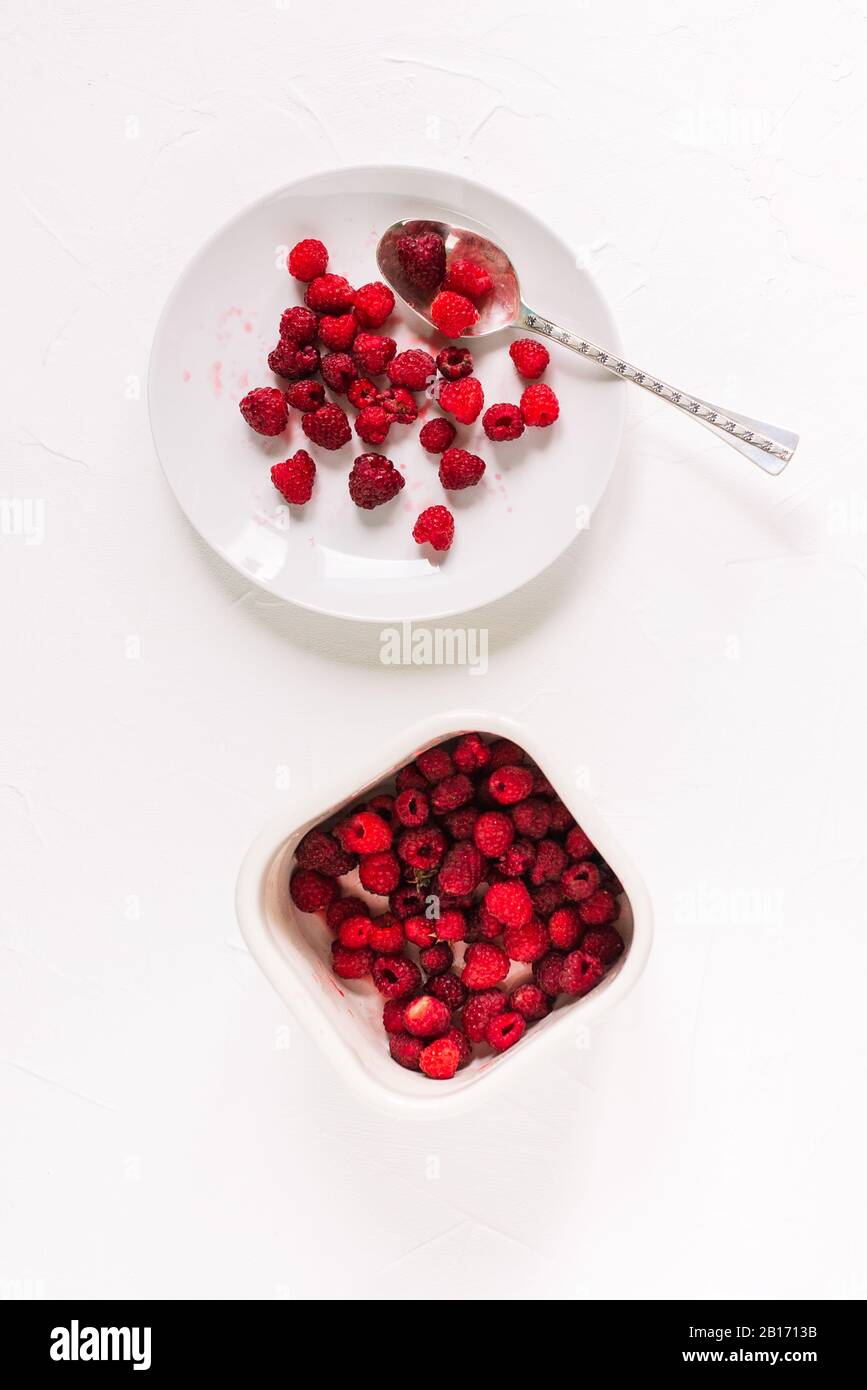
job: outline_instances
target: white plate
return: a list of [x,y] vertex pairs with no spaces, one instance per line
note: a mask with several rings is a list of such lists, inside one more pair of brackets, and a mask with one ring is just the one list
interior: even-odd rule
[[[480,425],[459,428],[459,443],[484,457],[488,466],[482,485],[460,493],[444,494],[437,477],[437,460],[418,445],[418,426],[394,427],[381,448],[407,476],[398,498],[370,513],[359,510],[349,498],[346,479],[353,457],[369,448],[356,439],[335,453],[311,447],[318,468],[315,495],[305,508],[288,508],[270,483],[269,466],[308,444],[295,410],[283,435],[269,441],[248,429],[237,403],[252,386],[283,384],[266,367],[283,308],[301,301],[300,286],[285,271],[286,248],[303,237],[320,236],[330,250],[329,268],[358,285],[377,278],[375,248],[380,234],[399,217],[449,218],[499,240],[517,266],[526,303],[616,351],[620,341],[608,310],[592,279],[578,267],[571,249],[531,213],[471,180],[410,166],[352,168],[309,176],[252,205],[217,233],[198,253],[172,292],[157,328],[149,370],[149,406],[155,444],[169,483],[194,529],[233,567],[268,591],[316,612],[368,621],[431,620],[491,602],[534,577],[557,557],[586,525],[611,476],[625,409],[621,382],[554,344],[546,378],[561,399],[561,418],[551,429],[528,429],[519,441],[493,445]],[[472,347],[487,404],[519,400],[521,385],[507,352],[512,334],[506,330]],[[456,517],[456,537],[450,553],[432,561],[411,539],[412,524],[423,507],[446,502]],[[383,329],[405,347],[423,345],[417,321],[398,311]],[[433,353],[445,340],[431,333]],[[419,396],[429,415],[438,409]]]

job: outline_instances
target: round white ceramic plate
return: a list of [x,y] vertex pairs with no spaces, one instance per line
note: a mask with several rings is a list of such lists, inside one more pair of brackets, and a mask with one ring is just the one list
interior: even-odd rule
[[[264,589],[313,611],[366,621],[430,620],[470,609],[497,599],[534,577],[555,559],[587,524],[613,469],[624,411],[622,383],[554,343],[546,378],[561,399],[561,418],[549,429],[527,429],[520,440],[496,445],[486,439],[480,423],[460,428],[458,443],[485,458],[488,472],[477,488],[445,495],[437,477],[438,461],[418,444],[418,426],[394,426],[381,449],[405,474],[406,486],[393,501],[369,513],[358,509],[348,496],[347,475],[354,457],[369,448],[356,439],[335,453],[309,446],[295,410],[283,435],[268,440],[248,429],[237,403],[251,387],[284,384],[266,366],[283,308],[302,301],[303,289],[284,268],[287,248],[303,237],[319,236],[330,248],[329,268],[358,285],[378,278],[374,252],[379,236],[392,222],[407,217],[452,220],[496,239],[514,260],[527,304],[616,351],[619,337],[603,298],[568,246],[529,211],[469,179],[410,166],[354,167],[307,177],[254,204],[225,226],[200,250],[173,289],[156,331],[149,370],[149,406],[155,445],[169,482],[190,523],[227,562]],[[509,357],[510,329],[471,346],[487,403],[518,400],[522,386]],[[303,446],[317,458],[317,480],[313,498],[304,508],[288,508],[270,482],[270,466]],[[410,536],[417,513],[434,503],[447,503],[457,519],[452,551],[438,558]],[[399,309],[384,328],[403,347],[425,345],[435,353],[445,340]],[[427,418],[439,408],[419,396]]]

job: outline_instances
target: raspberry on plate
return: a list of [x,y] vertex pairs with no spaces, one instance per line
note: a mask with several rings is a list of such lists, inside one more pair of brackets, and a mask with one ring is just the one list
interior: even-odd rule
[[489,776],[486,784],[489,792],[494,800],[503,805],[513,805],[523,800],[531,794],[533,783],[532,772],[523,766],[499,766]]
[[454,960],[453,952],[446,942],[435,941],[435,943],[421,950],[419,956],[419,962],[429,977],[444,973],[450,970]]
[[454,1076],[462,1059],[461,1048],[453,1038],[444,1035],[422,1049],[419,1060],[419,1068],[424,1074],[433,1079],[449,1079]]
[[351,431],[346,413],[338,406],[329,403],[312,412],[305,413],[302,417],[302,429],[311,441],[318,446],[331,450],[336,450],[351,440]]
[[392,954],[400,951],[404,944],[405,936],[402,924],[394,919],[390,913],[386,912],[373,919],[370,926],[369,945],[376,954]]
[[588,927],[583,933],[580,940],[580,949],[586,955],[593,956],[600,960],[606,967],[618,959],[625,949],[623,940],[615,928],[609,924],[596,927]]
[[295,505],[302,505],[309,501],[312,494],[316,470],[314,461],[308,453],[302,449],[286,460],[271,466],[271,478],[274,485],[288,503]]
[[252,390],[240,401],[239,408],[246,423],[256,432],[266,436],[276,436],[284,430],[288,422],[288,406],[283,392],[276,388],[263,387]]
[[373,952],[368,948],[355,949],[344,947],[338,939],[332,943],[332,970],[334,974],[343,979],[361,979],[370,973],[374,962]]
[[308,282],[324,274],[328,261],[328,253],[324,244],[319,240],[311,238],[300,241],[292,248],[287,257],[287,267],[290,274],[300,281]]
[[489,811],[481,814],[474,827],[473,838],[480,852],[491,858],[496,858],[505,853],[515,839],[515,827],[511,818],[503,812]]
[[484,903],[485,910],[498,921],[507,926],[524,927],[533,919],[533,904],[526,886],[517,880],[492,883],[485,896]]
[[394,804],[394,811],[395,819],[402,825],[408,828],[414,828],[424,825],[428,821],[430,813],[430,805],[426,792],[417,788],[407,788],[398,794]]
[[470,299],[463,295],[449,290],[443,290],[435,297],[430,307],[431,318],[437,328],[448,337],[457,338],[463,335],[467,329],[477,322],[479,317],[478,312]]
[[445,450],[442,456],[439,468],[439,476],[442,486],[448,490],[460,490],[477,485],[484,474],[486,465],[480,457],[459,448],[452,447]]
[[533,976],[539,987],[548,995],[553,997],[560,993],[563,964],[566,958],[561,951],[551,951],[540,960],[533,964]]
[[454,774],[454,764],[450,753],[443,746],[435,746],[424,750],[416,758],[415,765],[427,784],[433,785]]
[[440,350],[436,358],[437,371],[447,380],[454,381],[471,375],[474,367],[473,358],[468,348],[449,345]]
[[450,972],[430,977],[426,986],[427,990],[437,998],[442,1000],[450,1010],[455,1011],[463,1006],[468,997],[468,992],[457,976]]
[[560,988],[562,992],[579,997],[586,995],[597,985],[604,976],[605,968],[600,959],[587,955],[579,949],[569,953],[564,960],[560,981]]
[[493,1017],[486,1028],[485,1037],[486,1041],[498,1052],[504,1051],[516,1044],[526,1031],[527,1023],[523,1015],[515,1011],[504,1011]]
[[583,927],[577,907],[571,904],[567,904],[555,910],[548,920],[548,930],[552,945],[557,949],[567,951],[573,949],[577,944],[582,933]]
[[367,891],[382,896],[387,896],[397,887],[401,877],[401,867],[396,855],[391,850],[363,856],[359,868],[359,878],[362,885]]
[[409,390],[400,386],[393,386],[380,393],[379,402],[394,424],[409,424],[414,422],[418,415],[418,407]]
[[289,889],[293,903],[303,912],[313,913],[325,910],[339,890],[334,878],[310,869],[296,868],[290,877]]
[[338,939],[343,946],[352,949],[360,949],[369,945],[371,932],[371,923],[370,918],[363,915],[347,918],[340,926],[338,932]]
[[316,410],[325,403],[325,392],[322,383],[309,379],[303,379],[294,382],[286,389],[285,396],[287,403],[303,413],[307,413]]
[[470,425],[478,418],[484,403],[484,394],[480,382],[474,377],[470,376],[453,381],[445,381],[441,384],[438,395],[438,402],[442,409],[453,415],[461,423]]
[[358,321],[354,313],[351,311],[341,315],[324,315],[319,319],[318,328],[318,335],[323,344],[331,350],[340,352],[346,351],[351,347],[359,329]]
[[288,338],[281,338],[277,345],[268,355],[268,366],[276,374],[288,380],[296,380],[310,376],[319,369],[320,357],[318,350],[311,345],[301,347]]
[[412,1070],[419,1070],[419,1062],[424,1046],[423,1040],[404,1032],[394,1032],[389,1039],[389,1049],[392,1059],[405,1068]]
[[447,850],[447,839],[437,825],[432,824],[409,828],[400,835],[397,844],[397,852],[402,861],[412,868],[427,871],[438,867],[442,862]]
[[422,391],[435,376],[436,366],[434,358],[426,351],[419,349],[410,349],[397,354],[388,364],[386,369],[390,382],[395,386],[401,386],[411,391]]
[[350,402],[356,409],[362,409],[366,406],[380,404],[380,390],[372,380],[361,377],[353,381],[348,388],[347,395]]
[[529,338],[515,340],[510,346],[509,354],[519,374],[526,379],[534,380],[540,377],[548,366],[550,358],[547,348],[541,343]]
[[397,255],[408,281],[417,288],[426,291],[432,291],[438,288],[445,276],[446,262],[445,244],[442,237],[435,233],[417,235],[406,234],[397,239],[396,246]]
[[355,292],[354,303],[356,316],[363,327],[373,329],[380,327],[390,316],[393,311],[395,302],[393,293],[387,285],[377,281],[363,285]]
[[335,827],[334,834],[346,851],[360,855],[377,853],[390,848],[393,841],[393,832],[386,820],[376,813],[368,810],[363,810],[355,813]]
[[419,434],[419,441],[423,449],[430,453],[436,454],[441,453],[450,447],[456,435],[456,431],[454,425],[443,417],[435,417],[424,424]]
[[493,282],[489,273],[481,264],[468,259],[455,259],[448,264],[444,288],[450,291],[454,291],[473,300],[478,300],[493,290]]
[[440,506],[433,506],[422,511],[417,519],[413,528],[413,539],[419,544],[429,543],[436,551],[446,551],[452,546],[454,535],[454,518],[447,508]]
[[339,394],[345,394],[349,386],[357,377],[358,373],[356,365],[353,359],[347,352],[330,352],[322,359],[321,366],[322,377],[326,384],[334,391]]
[[532,963],[542,958],[550,948],[551,944],[547,930],[541,922],[534,918],[524,926],[507,926],[503,935],[503,946],[510,959],[524,963]]
[[404,1008],[404,1024],[406,1031],[415,1036],[429,1038],[439,1036],[446,1032],[450,1025],[451,1019],[450,1010],[444,1002],[429,994],[422,994],[411,1000]]
[[280,338],[287,338],[299,346],[305,346],[313,343],[318,330],[318,316],[311,310],[304,306],[295,306],[285,309],[280,319],[279,334]]
[[403,956],[390,955],[377,957],[373,962],[372,969],[373,982],[379,993],[388,999],[405,998],[414,994],[422,982],[421,971],[415,963]]
[[506,1009],[506,996],[500,989],[492,988],[474,993],[469,997],[464,1008],[462,1021],[467,1037],[474,1042],[482,1042],[485,1038],[486,1029],[491,1020]]
[[508,975],[510,967],[509,958],[503,950],[492,943],[482,942],[470,945],[467,949],[461,978],[465,986],[472,990],[487,990],[497,985]]
[[615,920],[619,914],[619,905],[613,895],[607,890],[600,888],[585,900],[579,903],[579,913],[583,922],[588,925],[599,926],[604,925]]
[[359,369],[366,376],[376,376],[385,372],[389,363],[395,356],[398,347],[393,338],[365,331],[358,334],[354,342],[353,353]]
[[397,495],[405,485],[405,478],[385,456],[375,453],[365,453],[355,458],[348,480],[349,493],[356,505],[365,510],[370,510],[389,501]]
[[537,1021],[547,1016],[551,1009],[551,1000],[537,985],[528,982],[519,986],[510,994],[507,1002],[508,1008],[522,1015],[528,1023]]
[[392,421],[390,416],[381,405],[370,405],[362,408],[355,421],[355,431],[366,444],[379,445],[385,441]]
[[470,733],[461,738],[454,751],[454,763],[459,770],[468,774],[487,768],[491,760],[490,748],[477,733]]
[[529,387],[522,394],[520,406],[524,422],[527,426],[548,427],[559,417],[559,403],[554,391],[543,382]]
[[333,315],[342,315],[352,310],[355,291],[344,277],[332,274],[320,274],[309,283],[305,296],[305,303],[310,309],[322,314]]
[[458,897],[474,892],[482,880],[483,870],[482,856],[473,841],[462,841],[452,846],[445,855],[438,877],[438,885],[441,891],[451,896]]
[[523,434],[525,426],[521,411],[516,405],[509,403],[501,403],[490,406],[484,415],[482,423],[486,435],[491,439],[497,442],[507,441],[517,439]]
[[[356,863],[354,856],[343,848],[332,834],[315,827],[307,833],[298,844],[295,854],[295,858],[299,868],[314,869],[331,877],[339,877],[350,872]],[[352,899],[346,898],[338,900],[348,905],[350,915],[355,911],[355,905]]]
[[569,865],[564,871],[560,880],[565,896],[574,902],[580,902],[591,897],[599,887],[600,879],[598,867],[590,859]]

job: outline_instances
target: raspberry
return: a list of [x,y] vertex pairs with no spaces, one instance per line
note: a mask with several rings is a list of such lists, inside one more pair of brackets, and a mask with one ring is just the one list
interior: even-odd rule
[[[544,884],[558,884],[568,861],[565,851],[557,841],[549,839],[542,839],[537,848],[536,856],[530,876],[532,884],[538,886]],[[561,895],[558,887],[556,901],[561,901]],[[520,811],[520,806],[515,808],[515,812]],[[515,815],[515,824],[519,824]]]
[[582,924],[577,908],[572,905],[567,905],[557,909],[548,920],[548,930],[552,945],[560,950],[567,951],[573,949],[578,942],[582,931]]
[[362,886],[369,892],[383,896],[390,894],[400,881],[400,864],[395,854],[390,851],[367,855],[362,859],[359,870],[359,876]]
[[304,306],[295,306],[285,309],[280,319],[279,334],[280,338],[287,338],[298,346],[304,346],[314,343],[318,328],[318,317],[313,311]]
[[387,374],[392,385],[404,387],[412,391],[422,391],[435,374],[436,366],[434,358],[422,349],[410,349],[397,354],[387,365]]
[[525,424],[529,426],[544,427],[550,426],[559,416],[559,403],[554,391],[543,382],[529,387],[522,394],[520,404],[521,413]]
[[333,878],[312,869],[297,868],[290,877],[290,894],[294,903],[301,911],[311,913],[325,910],[339,890]]
[[308,379],[303,379],[290,384],[285,393],[285,397],[288,404],[304,413],[315,411],[325,403],[325,393],[324,388],[320,382]]
[[422,1040],[404,1032],[398,1032],[391,1035],[389,1041],[389,1049],[391,1057],[400,1065],[410,1070],[419,1070],[419,1062],[424,1046]]
[[372,952],[368,947],[356,950],[344,947],[339,941],[334,941],[331,948],[332,952],[332,970],[334,974],[343,979],[360,979],[370,973],[374,963],[374,957]]
[[540,769],[533,767],[533,794],[552,798],[556,795],[553,786],[547,777],[542,773]]
[[551,826],[552,832],[561,833],[569,831],[575,824],[574,818],[569,810],[559,798],[553,798],[551,808],[552,819]]
[[462,1021],[467,1037],[474,1042],[484,1041],[487,1027],[493,1018],[504,1011],[506,1007],[506,995],[498,989],[492,988],[473,994],[468,1000],[463,1012]]
[[393,819],[394,803],[395,798],[387,794],[378,794],[373,797],[360,809],[372,811],[380,816],[390,824]]
[[320,318],[318,328],[319,337],[323,344],[333,351],[347,351],[352,345],[358,331],[359,326],[355,314],[351,311],[345,314],[334,316],[324,316]]
[[[535,914],[547,920],[564,902],[562,891],[558,882],[546,882],[530,891]],[[536,869],[535,862],[531,874],[531,883]],[[537,851],[537,863],[539,857]]]
[[459,1056],[458,1069],[464,1066],[472,1058],[472,1047],[467,1037],[458,1027],[452,1026],[444,1036],[445,1040],[454,1042],[458,1048],[459,1052]]
[[507,926],[522,927],[532,920],[532,901],[525,884],[514,881],[495,883],[488,890],[484,900],[485,910],[498,921]]
[[302,430],[315,445],[331,450],[336,450],[351,440],[351,431],[346,414],[339,406],[329,403],[312,412],[302,415]]
[[540,960],[533,964],[533,976],[539,987],[549,996],[555,996],[560,992],[562,970],[565,957],[563,953],[558,951],[551,951]]
[[385,1031],[390,1034],[395,1034],[403,1031],[403,1019],[404,1003],[398,999],[387,1000],[383,1007],[382,1020]]
[[389,999],[402,999],[414,994],[423,981],[419,967],[407,958],[399,955],[377,956],[373,961],[372,970],[373,982],[380,994]]
[[390,913],[387,912],[372,920],[370,928],[369,945],[377,954],[389,954],[399,951],[404,944],[405,934],[402,925],[393,918]]
[[586,925],[600,926],[614,921],[619,915],[619,906],[613,895],[608,890],[600,889],[579,904],[579,912],[582,920]]
[[512,403],[502,403],[491,406],[484,414],[482,423],[486,435],[492,440],[498,442],[510,441],[518,438],[523,434],[525,426],[520,409]]
[[411,868],[427,871],[435,869],[441,864],[446,853],[447,843],[442,831],[433,825],[406,830],[398,839],[396,848],[399,858]]
[[320,359],[318,349],[312,346],[299,346],[287,338],[281,338],[278,344],[268,355],[268,366],[275,374],[292,381],[311,376],[319,369]]
[[484,394],[480,383],[475,377],[470,376],[454,381],[446,381],[441,384],[438,395],[438,402],[442,409],[453,415],[461,423],[470,425],[478,418],[484,403]]
[[[301,869],[311,869],[331,877],[338,877],[350,872],[355,866],[356,862],[354,855],[341,846],[333,835],[320,829],[313,829],[306,834],[298,844],[295,854],[296,862]],[[351,903],[352,899],[346,898],[339,901]]]
[[362,408],[355,421],[355,430],[359,437],[367,444],[378,445],[384,442],[390,429],[391,419],[385,410],[379,405],[370,405]]
[[444,747],[434,747],[425,750],[417,756],[415,764],[428,784],[435,784],[454,774],[454,764],[450,754]]
[[296,244],[289,253],[287,259],[287,268],[293,277],[302,281],[310,281],[324,274],[328,261],[328,251],[323,243],[316,239],[305,239]]
[[409,391],[403,387],[392,387],[382,392],[380,396],[380,403],[393,422],[397,424],[410,424],[418,417],[418,408]]
[[505,1011],[496,1015],[488,1024],[485,1034],[485,1039],[496,1051],[501,1052],[507,1050],[520,1040],[526,1030],[526,1019],[519,1013],[515,1011]]
[[476,262],[464,259],[452,260],[448,266],[445,282],[445,289],[468,297],[472,300],[480,299],[492,290],[493,282],[487,270]]
[[491,757],[490,767],[494,770],[506,766],[521,766],[525,761],[525,754],[519,745],[508,739],[499,739],[490,745]]
[[429,979],[426,988],[436,998],[441,999],[451,1011],[455,1011],[463,1006],[468,996],[468,992],[457,976],[453,973],[438,974]]
[[479,851],[488,857],[500,857],[509,847],[515,838],[515,827],[509,816],[500,812],[484,812],[478,819],[474,828],[473,837]]
[[526,983],[517,987],[509,996],[507,1003],[509,1009],[519,1014],[528,1022],[538,1021],[548,1015],[551,1009],[551,1003],[549,998],[536,984]]
[[358,378],[350,384],[347,393],[348,398],[351,404],[358,409],[362,409],[368,406],[381,404],[379,389],[373,381],[367,378]]
[[448,337],[455,338],[461,337],[467,329],[478,321],[479,315],[471,300],[461,294],[446,290],[436,295],[430,307],[430,316],[436,327]]
[[565,846],[568,856],[574,860],[585,860],[595,853],[595,848],[580,826],[576,825],[569,833],[566,839]]
[[419,441],[423,449],[430,453],[441,453],[449,447],[457,434],[454,425],[443,417],[435,417],[427,422],[422,428],[419,435]]
[[[427,790],[429,783],[417,763],[410,763],[401,768],[396,775],[395,781],[398,792],[408,789]],[[448,771],[452,771],[451,764]]]
[[363,285],[355,292],[354,301],[356,315],[361,325],[367,328],[377,328],[387,320],[393,311],[395,302],[394,296],[390,288],[381,282],[376,281]]
[[518,833],[531,839],[542,840],[549,829],[551,816],[549,803],[541,798],[531,796],[514,807],[511,815]]
[[326,923],[332,931],[338,930],[342,922],[353,916],[363,915],[369,913],[369,907],[365,901],[350,895],[343,897],[334,898],[326,910]]
[[302,505],[309,501],[312,494],[316,470],[314,461],[306,451],[302,449],[286,460],[271,466],[271,478],[274,485],[288,503],[296,505]]
[[624,892],[623,886],[619,879],[607,863],[603,861],[599,862],[600,879],[600,886],[606,889],[614,895],[617,896]]
[[428,976],[435,976],[450,970],[454,959],[452,949],[445,942],[438,942],[420,950],[419,962]]
[[474,787],[469,778],[463,773],[459,773],[453,776],[445,778],[436,784],[432,792],[431,803],[435,814],[442,815],[459,809],[471,801],[474,795]]
[[509,958],[501,948],[490,943],[484,942],[471,944],[467,949],[461,978],[465,986],[472,990],[487,990],[500,983],[507,975],[510,969]]
[[483,868],[481,856],[473,843],[469,841],[456,843],[447,853],[438,876],[438,886],[441,891],[449,895],[456,896],[472,893],[482,880]]
[[380,852],[391,848],[393,837],[392,829],[383,818],[374,812],[364,810],[357,812],[335,827],[334,832],[344,849],[353,854],[366,855]]
[[495,801],[503,805],[513,805],[527,798],[532,790],[533,775],[527,768],[514,765],[497,767],[487,779],[487,789]]
[[548,351],[543,344],[528,338],[515,340],[510,346],[509,354],[519,374],[526,379],[534,380],[540,377],[548,366],[550,359]]
[[440,941],[459,941],[465,939],[466,923],[463,913],[455,908],[451,908],[441,912],[436,920],[437,936]]
[[449,381],[454,381],[471,375],[474,367],[473,358],[468,348],[449,345],[440,350],[436,358],[436,366],[442,377]]
[[371,932],[371,923],[369,918],[365,916],[354,916],[346,919],[341,925],[338,932],[338,937],[341,944],[350,949],[359,949],[369,945]]
[[330,315],[341,315],[350,311],[353,306],[354,290],[344,277],[332,274],[321,274],[310,282],[304,297],[307,307],[319,313]]
[[451,1020],[450,1011],[442,1001],[428,994],[422,994],[411,1000],[404,1008],[405,1029],[413,1035],[420,1037],[435,1037],[441,1035],[449,1028]]
[[393,499],[405,485],[405,478],[384,455],[376,453],[365,453],[355,459],[348,477],[349,493],[354,503],[363,510],[370,510]]
[[337,393],[344,395],[352,381],[357,377],[357,368],[353,359],[348,353],[340,352],[330,352],[321,360],[321,370],[323,379],[328,386]]
[[597,867],[591,860],[585,860],[568,866],[564,871],[560,880],[565,896],[572,901],[579,902],[589,898],[599,886],[599,872]]
[[396,820],[402,825],[409,828],[425,825],[429,818],[430,810],[429,800],[425,793],[417,789],[409,788],[398,795],[395,802],[394,811]]
[[447,508],[440,506],[433,506],[422,511],[416,521],[412,531],[413,539],[419,544],[430,543],[435,551],[446,551],[450,549],[454,536],[454,518]]
[[565,958],[560,979],[560,988],[562,992],[579,997],[585,995],[597,985],[604,976],[605,968],[597,958],[585,954],[580,949],[571,951]]
[[583,934],[580,941],[580,949],[586,955],[594,957],[607,967],[617,960],[624,950],[624,942],[614,927],[609,925],[604,925],[597,927],[589,927]]
[[397,240],[396,247],[398,257],[408,281],[417,288],[427,291],[433,291],[440,285],[444,277],[446,260],[445,245],[442,237],[434,233],[418,235],[403,235]]
[[478,484],[485,471],[485,463],[481,458],[460,448],[447,448],[442,457],[438,471],[441,484],[446,490],[461,490]]
[[530,841],[522,839],[514,842],[505,853],[497,861],[497,868],[506,878],[511,879],[519,878],[531,872],[534,865],[536,854],[535,845]]
[[510,959],[525,963],[531,963],[542,958],[550,948],[550,942],[547,930],[541,922],[534,918],[524,926],[507,926],[503,936],[503,946]]
[[419,1059],[419,1068],[424,1074],[432,1079],[449,1079],[453,1077],[461,1061],[461,1050],[455,1041],[448,1037],[440,1037],[422,1049]]
[[461,771],[468,774],[485,769],[490,762],[491,756],[489,747],[478,733],[468,733],[461,738],[455,748],[453,757],[456,767]]
[[241,401],[239,407],[242,415],[247,424],[258,433],[267,436],[276,436],[284,430],[288,421],[288,408],[283,392],[275,388],[264,387],[252,390]]
[[369,376],[379,375],[385,372],[389,363],[396,355],[397,345],[393,338],[369,332],[360,332],[356,338],[353,349],[355,360],[360,371]]
[[464,806],[445,815],[444,820],[445,828],[454,840],[467,840],[472,839],[475,825],[481,813],[476,806]]
[[403,884],[389,896],[389,910],[401,923],[413,915],[424,914],[427,905],[425,896],[417,885]]

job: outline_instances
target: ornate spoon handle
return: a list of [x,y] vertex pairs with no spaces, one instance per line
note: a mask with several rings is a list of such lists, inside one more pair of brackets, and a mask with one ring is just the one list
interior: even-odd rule
[[773,475],[779,474],[793,456],[799,437],[792,432],[719,407],[673,387],[659,378],[642,371],[618,355],[612,354],[532,311],[522,303],[516,326],[560,343],[621,378],[672,404],[679,410],[700,422],[766,472]]

